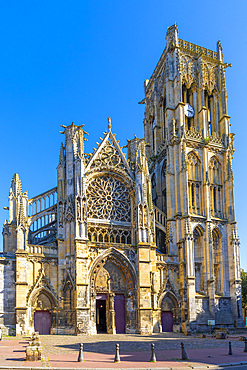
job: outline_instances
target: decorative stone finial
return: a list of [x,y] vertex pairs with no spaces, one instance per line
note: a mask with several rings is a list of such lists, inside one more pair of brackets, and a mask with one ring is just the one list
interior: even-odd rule
[[111,130],[111,117],[108,117],[108,129]]

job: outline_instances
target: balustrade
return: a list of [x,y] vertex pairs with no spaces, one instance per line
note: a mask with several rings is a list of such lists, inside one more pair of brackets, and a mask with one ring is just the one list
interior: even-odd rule
[[172,263],[178,263],[178,256],[163,254],[158,253],[157,252],[156,257],[157,262]]
[[179,46],[184,49],[187,50],[194,52],[198,54],[200,54],[208,56],[214,59],[217,59],[217,52],[215,52],[211,50],[186,41],[181,39],[179,39]]
[[155,206],[153,206],[154,208],[155,216],[155,220],[159,223],[164,226],[166,226],[166,217],[165,213],[163,213],[160,209]]
[[57,256],[57,249],[56,247],[41,245],[30,245],[29,243],[29,253],[32,254],[37,254],[52,255]]

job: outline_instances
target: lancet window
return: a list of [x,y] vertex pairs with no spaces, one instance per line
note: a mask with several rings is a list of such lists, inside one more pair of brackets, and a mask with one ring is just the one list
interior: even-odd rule
[[155,152],[155,119],[153,119],[152,126],[152,142],[153,152]]
[[215,288],[215,292],[219,294],[222,293],[222,280],[221,276],[222,270],[221,266],[222,264],[221,257],[222,259],[221,246],[221,240],[219,231],[216,229],[214,229],[212,233],[213,241],[213,250],[214,264],[214,268]]
[[157,205],[157,199],[156,184],[156,176],[154,173],[151,178],[152,194],[152,198],[154,205]]
[[165,141],[166,137],[165,132],[166,122],[165,124],[166,120],[166,97],[164,97],[163,102],[163,141]]
[[96,225],[98,226],[92,225],[90,225],[88,229],[88,238],[91,242],[106,243],[128,244],[131,244],[131,229],[127,227],[125,228],[115,227],[111,227]]
[[208,130],[207,135],[208,137],[212,135],[214,131],[218,133],[216,134],[220,134],[219,129],[218,131],[217,125],[219,113],[219,104],[217,98],[217,93],[218,92],[214,91],[210,94],[207,90],[204,90],[204,104],[207,109],[207,118]]
[[222,218],[222,171],[221,166],[219,162],[216,157],[212,157],[209,163],[209,172],[210,184],[211,212],[212,216],[220,218]]
[[195,153],[191,151],[188,155],[187,159],[188,165],[188,180],[189,202],[189,212],[192,213],[197,214],[201,214],[201,208],[202,210],[201,201],[201,163],[199,159]]
[[204,235],[202,230],[200,227],[196,227],[193,233],[194,251],[195,274],[195,288],[196,292],[201,292],[204,290],[203,271],[203,235]]
[[162,175],[161,179],[162,187],[162,210],[167,216],[167,197],[166,184],[166,180],[167,162],[167,157],[165,154],[164,162],[162,168]]

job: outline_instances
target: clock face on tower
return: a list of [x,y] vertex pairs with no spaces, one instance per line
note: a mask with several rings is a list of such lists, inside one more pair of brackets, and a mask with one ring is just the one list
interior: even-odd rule
[[193,117],[194,115],[194,110],[192,106],[190,104],[186,103],[184,107],[184,114],[189,118]]

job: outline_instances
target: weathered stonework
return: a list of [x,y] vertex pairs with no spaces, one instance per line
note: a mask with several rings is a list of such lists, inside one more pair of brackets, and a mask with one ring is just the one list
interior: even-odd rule
[[[160,331],[201,330],[207,326],[207,320],[215,319],[217,325],[242,325],[239,256],[239,244],[234,213],[232,161],[234,142],[230,129],[226,100],[225,69],[228,65],[224,63],[220,41],[215,52],[178,39],[177,25],[168,28],[166,47],[150,79],[145,81],[145,117],[144,122],[145,138],[128,140],[128,160],[111,130],[110,118],[108,128],[91,155],[84,152],[85,131],[82,126],[63,126],[65,141],[61,145],[57,174],[57,187],[30,199],[22,189],[20,178],[16,173],[11,183],[9,198],[9,220],[5,222],[3,230],[4,251],[0,261],[1,290],[0,301],[1,316],[0,324],[6,333],[29,334],[38,331],[44,334],[95,334],[103,331],[114,334],[119,332],[147,334]],[[185,112],[188,102],[195,112],[190,118]]]

